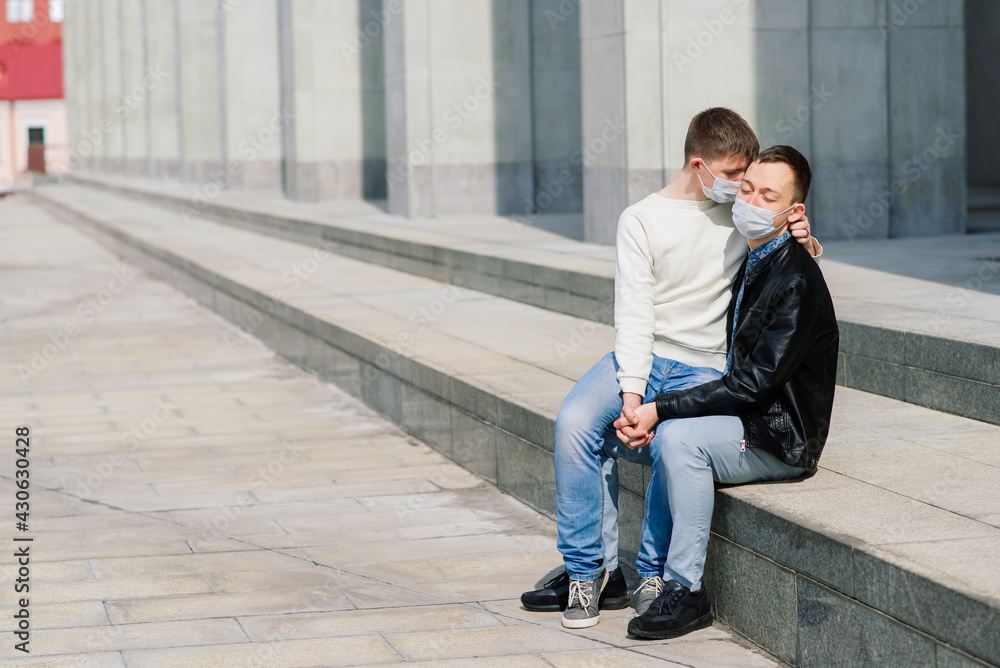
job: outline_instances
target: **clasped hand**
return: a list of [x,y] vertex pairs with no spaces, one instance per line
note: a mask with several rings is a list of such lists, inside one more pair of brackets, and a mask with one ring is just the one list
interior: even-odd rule
[[629,448],[635,450],[648,446],[654,435],[653,431],[659,420],[655,403],[641,404],[642,398],[636,394],[627,393],[623,397],[623,407],[621,415],[614,423],[617,436]]

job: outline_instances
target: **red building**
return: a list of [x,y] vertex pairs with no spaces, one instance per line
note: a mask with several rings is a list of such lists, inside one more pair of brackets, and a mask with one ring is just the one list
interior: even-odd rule
[[68,165],[66,108],[63,98],[62,40],[63,0],[0,0],[0,183],[0,187],[12,185],[29,166],[36,171],[61,171]]

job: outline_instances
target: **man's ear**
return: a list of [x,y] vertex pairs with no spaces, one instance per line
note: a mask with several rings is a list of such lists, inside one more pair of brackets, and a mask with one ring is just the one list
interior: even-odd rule
[[698,173],[704,166],[704,161],[701,157],[695,156],[688,161],[688,165],[692,172]]

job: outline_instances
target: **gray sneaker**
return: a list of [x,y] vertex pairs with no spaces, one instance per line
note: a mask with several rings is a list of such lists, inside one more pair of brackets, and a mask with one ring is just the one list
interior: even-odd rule
[[609,575],[606,569],[594,580],[582,580],[570,579],[568,605],[562,616],[562,625],[567,628],[579,629],[586,628],[596,625],[599,621],[600,615],[598,601],[609,579]]
[[636,616],[640,616],[647,611],[651,604],[660,594],[664,588],[664,581],[661,577],[655,576],[643,580],[633,593],[635,604]]

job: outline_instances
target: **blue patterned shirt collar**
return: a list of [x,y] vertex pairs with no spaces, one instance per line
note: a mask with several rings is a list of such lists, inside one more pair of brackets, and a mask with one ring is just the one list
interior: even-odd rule
[[789,231],[785,232],[763,245],[755,249],[749,251],[748,257],[747,272],[763,259],[786,241],[792,237]]

